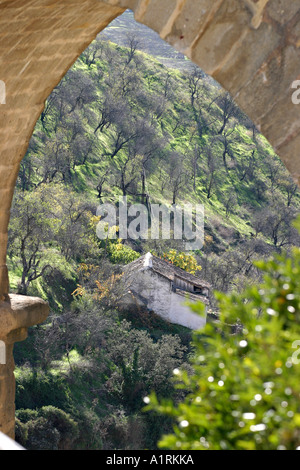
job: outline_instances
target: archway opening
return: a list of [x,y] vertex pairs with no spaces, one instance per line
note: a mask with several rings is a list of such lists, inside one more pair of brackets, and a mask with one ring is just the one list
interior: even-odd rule
[[[117,193],[144,204],[150,192],[151,204],[166,199],[167,204],[198,200],[207,206],[206,247],[198,261],[202,264],[204,277],[213,276],[212,282],[222,289],[237,288],[253,273],[251,257],[267,255],[267,246],[278,249],[293,235],[288,224],[271,239],[271,233],[266,232],[275,214],[270,212],[270,203],[281,199],[288,212],[298,198],[295,185],[288,177],[271,147],[241,111],[237,109],[229,96],[225,94],[201,71],[191,66],[189,73],[166,69],[154,60],[139,53],[131,35],[126,48],[101,41],[93,43],[49,98],[30,144],[29,152],[21,166],[18,183],[21,196],[12,220],[12,240],[18,240],[13,225],[20,214],[26,216],[28,221],[36,217],[35,235],[43,244],[39,246],[32,242],[28,248],[36,258],[31,261],[32,271],[27,271],[27,281],[32,277],[25,293],[44,295],[59,307],[67,290],[82,296],[84,289],[104,301],[98,309],[105,305],[103,291],[110,288],[106,281],[121,273],[111,270],[112,265],[125,264],[146,250],[140,243],[125,244],[113,243],[108,257],[100,259],[108,277],[99,278],[93,253],[85,253],[87,242],[94,243],[82,230],[88,226],[87,212],[95,216],[95,200],[110,201]],[[85,367],[85,380],[96,372],[91,357],[95,357],[95,349],[107,340],[112,348],[127,335],[131,346],[137,334],[147,344],[149,357],[156,351],[148,336],[132,331],[125,322],[106,339],[102,334],[106,327],[113,328],[105,316],[95,315],[88,298],[74,309],[64,309],[33,337],[38,362],[43,358],[43,367],[46,371],[50,365],[56,370],[71,371],[75,375]],[[110,377],[110,390],[103,389],[103,384],[95,391],[89,406],[94,402],[94,411],[98,406],[98,395],[112,393],[120,377]],[[64,403],[66,392],[51,371],[51,389],[58,391],[58,402]],[[26,390],[33,386],[26,366],[19,374]],[[134,410],[136,396],[132,396],[134,387],[128,381],[127,398]],[[243,277],[227,279],[228,267],[233,264],[234,274],[244,269]],[[63,345],[64,354],[57,348],[55,359],[48,354],[58,344]],[[182,344],[173,344],[178,359],[183,352]],[[59,291],[64,275],[69,282],[65,292]],[[47,295],[45,285],[52,283],[57,291]],[[54,272],[42,272],[52,262],[57,261]],[[137,347],[129,365],[133,374],[137,352]],[[132,426],[140,431],[145,424],[136,419]],[[170,248],[181,250],[181,245],[169,246],[162,247],[161,255]],[[12,287],[18,288],[18,273],[15,269]],[[74,265],[80,265],[80,279],[74,276]],[[120,366],[124,356],[116,364],[121,374],[128,371]],[[132,429],[128,421],[118,435]],[[168,61],[184,60],[175,53]],[[91,200],[82,201],[84,193],[90,192]],[[252,226],[249,212],[258,216]],[[119,408],[116,421],[125,413]],[[50,411],[43,409],[37,419]],[[154,324],[156,334],[161,325]],[[114,432],[118,425],[110,422]],[[46,284],[40,282],[45,273]],[[142,327],[140,318],[133,318]],[[41,397],[42,409],[46,406]],[[233,248],[228,255],[229,244]],[[77,250],[73,260],[71,253]],[[88,427],[89,440],[92,432]],[[181,173],[172,173],[179,168]],[[25,259],[26,267],[31,263]],[[111,303],[106,308],[112,310]]]

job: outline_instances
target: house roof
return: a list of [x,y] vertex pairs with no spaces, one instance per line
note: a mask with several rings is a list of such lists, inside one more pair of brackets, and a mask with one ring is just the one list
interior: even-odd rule
[[136,260],[130,263],[126,266],[124,271],[127,273],[136,272],[137,270],[146,269],[148,268],[168,279],[174,281],[175,276],[181,278],[181,279],[191,283],[197,287],[210,289],[211,285],[207,282],[192,274],[174,265],[170,262],[164,260],[149,253],[147,253]]

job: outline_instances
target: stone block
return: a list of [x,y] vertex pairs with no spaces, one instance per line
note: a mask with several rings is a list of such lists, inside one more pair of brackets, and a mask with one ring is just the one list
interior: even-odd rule
[[[277,48],[280,43],[281,39],[278,33],[273,29],[271,25],[263,24],[257,31],[250,28],[245,28],[241,36],[229,51],[224,50],[224,57],[220,60],[219,65],[213,74],[214,78],[220,83],[224,85],[228,91],[230,91],[233,96],[238,93],[241,88],[245,86],[251,85],[253,78],[262,65],[268,58],[273,51]],[[260,54],[257,54],[257,49],[261,43],[265,45]],[[262,76],[262,84],[265,84]]]
[[0,186],[0,195],[1,207],[9,209],[11,205],[13,194],[14,188],[10,187],[11,188],[1,188]]
[[251,12],[238,0],[227,0],[229,1],[223,2],[213,18],[210,22],[194,47],[191,53],[192,60],[202,67],[208,73],[213,75],[215,71],[219,69],[226,56],[244,35],[249,27],[251,19]]
[[5,434],[0,432],[0,450],[7,450],[12,451],[25,450],[25,449],[13,440],[14,436],[14,422],[12,422],[10,424],[12,425],[7,427],[7,431]]
[[[261,128],[262,132],[267,132],[266,136],[275,147],[278,146],[288,131],[291,122],[298,120],[300,114],[298,109],[292,102],[292,94],[294,90],[291,87],[292,83],[297,77],[299,73],[298,65],[300,60],[300,51],[295,49],[293,46],[289,46],[285,49],[279,48],[272,53],[268,59],[255,74],[238,93],[237,102],[242,108]],[[270,125],[276,122],[277,127]],[[270,126],[274,128],[270,133]]]
[[150,0],[146,1],[140,2],[135,12],[135,18],[155,31],[161,34],[164,28],[168,22],[172,21],[172,15],[177,12],[183,2],[182,0],[173,1],[171,2],[168,0]]
[[1,373],[1,368],[6,367],[2,365],[0,365],[0,402],[7,405],[13,401],[14,403],[15,389],[15,383],[14,376],[12,373],[10,379],[6,376],[2,376]]

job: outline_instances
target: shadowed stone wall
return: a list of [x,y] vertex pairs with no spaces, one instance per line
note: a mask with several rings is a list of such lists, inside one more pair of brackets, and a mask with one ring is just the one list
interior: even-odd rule
[[[8,298],[9,286],[6,259],[7,229],[12,198],[20,162],[25,153],[36,122],[43,108],[45,100],[80,54],[103,28],[127,8],[134,10],[136,19],[159,33],[161,37],[185,54],[225,87],[271,143],[295,179],[300,183],[300,159],[297,152],[300,142],[300,106],[292,103],[292,83],[300,77],[300,0],[76,0],[0,0],[0,68],[1,94],[5,91],[5,100],[1,95],[0,105],[0,307]],[[0,409],[0,430],[4,428]],[[0,340],[2,326],[0,313]]]

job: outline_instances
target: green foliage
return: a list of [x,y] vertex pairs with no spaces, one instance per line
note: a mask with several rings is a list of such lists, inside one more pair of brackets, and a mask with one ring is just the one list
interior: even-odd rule
[[15,423],[15,438],[16,442],[20,444],[21,446],[25,447],[28,434],[27,428],[16,416]]
[[[14,269],[21,273],[17,292],[25,294],[33,284],[33,289],[43,297],[45,296],[41,288],[36,281],[42,280],[56,272],[54,277],[63,276],[66,285],[70,281],[74,281],[74,266],[71,262],[93,256],[99,249],[95,239],[95,230],[90,224],[90,214],[87,203],[82,203],[81,199],[75,193],[71,192],[59,184],[40,185],[35,191],[16,192],[13,205],[9,231],[9,255],[14,265]],[[41,292],[37,292],[40,288]]]
[[[128,61],[132,47],[124,37],[120,47],[98,37],[78,60],[50,96],[32,137],[27,154],[22,163],[11,221],[9,247],[10,268],[13,285],[20,291],[51,298],[52,305],[62,311],[71,287],[64,282],[50,290],[45,279],[54,280],[61,266],[63,277],[74,278],[74,265],[83,262],[96,264],[95,260],[108,256],[113,264],[126,264],[137,258],[145,249],[145,240],[102,243],[96,238],[96,201],[118,204],[118,197],[126,194],[131,204],[140,203],[148,205],[159,203],[169,207],[171,203],[205,203],[205,231],[213,235],[213,243],[202,250],[208,255],[203,271],[210,282],[225,291],[237,285],[246,277],[255,279],[256,271],[251,267],[252,260],[270,253],[271,249],[299,245],[299,239],[291,228],[291,223],[299,206],[299,193],[295,184],[267,141],[260,135],[251,122],[236,106],[229,94],[224,92],[199,69],[190,64],[183,72],[163,66],[151,56],[134,49],[134,56]],[[223,273],[216,272],[221,254],[225,256],[232,245],[243,251],[245,239],[261,241],[232,263],[237,272],[231,275],[231,263],[225,263]],[[190,259],[178,259],[187,256],[183,251],[183,242],[176,240],[171,244],[155,240],[151,247],[160,253],[167,252],[172,248],[177,249],[176,264],[193,272],[199,262],[189,268]],[[32,235],[27,238],[23,248],[21,235],[26,224],[26,214],[31,215]],[[163,56],[169,58],[173,56],[168,48]],[[153,52],[151,44],[143,48]]]
[[59,450],[70,449],[78,436],[78,426],[71,416],[60,409],[52,406],[44,406],[37,411],[29,410],[17,410],[17,428],[16,437],[17,441],[25,447],[31,450]]
[[73,417],[78,424],[79,435],[75,443],[72,448],[76,450],[101,450],[103,446],[102,436],[105,436],[106,431],[102,418],[100,421],[99,414],[95,410],[94,403],[90,404],[84,403],[85,399],[83,394],[81,401],[77,405],[75,410],[73,410]]
[[[29,432],[31,437],[26,443],[26,448],[36,447],[41,436],[41,446],[57,448],[63,444],[57,433],[48,432],[44,418],[53,422],[53,427],[61,434],[63,430],[55,420],[61,421],[56,407],[68,414],[78,425],[79,436],[72,444],[73,449],[123,448],[131,448],[136,444],[143,448],[156,448],[157,436],[161,436],[162,430],[171,431],[169,418],[161,417],[156,420],[153,415],[144,416],[141,411],[143,404],[142,397],[154,389],[159,395],[177,396],[178,392],[174,388],[171,378],[173,369],[182,365],[187,359],[189,339],[185,338],[188,346],[184,346],[175,328],[172,336],[163,320],[150,322],[147,331],[135,328],[127,321],[119,321],[117,313],[100,308],[97,303],[87,295],[74,302],[72,310],[57,317],[52,314],[47,324],[32,330],[31,347],[35,349],[34,369],[25,364],[16,368],[16,398],[17,416],[20,424],[18,432],[22,439],[23,434]],[[118,423],[117,416],[122,416],[122,420]],[[148,426],[153,426],[153,434]]]
[[[128,415],[122,406],[119,406],[112,411],[112,413],[105,417],[103,421],[103,426],[106,430],[105,446],[105,450],[114,450],[118,449],[127,450],[134,450],[144,448],[144,436],[146,431],[147,431],[143,417],[139,414]],[[151,443],[153,446],[153,441]]]
[[16,416],[19,422],[23,423],[24,424],[30,421],[34,420],[38,418],[39,414],[38,410],[34,409],[21,409],[23,408],[16,410]]
[[[252,122],[235,106],[228,94],[221,92],[219,87],[202,72],[191,64],[184,72],[180,73],[172,68],[163,67],[151,56],[137,52],[133,61],[127,64],[128,50],[125,40],[121,48],[98,38],[79,59],[49,98],[44,111],[34,133],[19,176],[18,185],[22,191],[35,189],[42,183],[60,182],[80,193],[84,192],[94,198],[98,195],[100,202],[113,201],[120,195],[126,195],[136,202],[145,202],[146,197],[151,196],[151,202],[161,202],[169,204],[172,200],[183,202],[206,202],[207,217],[218,214],[225,218],[227,223],[248,236],[253,224],[254,212],[280,202],[285,206],[299,206],[299,193],[284,167],[268,143],[255,129]],[[266,227],[262,234],[269,242],[270,234]]]
[[184,362],[184,356],[186,349],[181,343],[180,338],[176,335],[164,335],[156,342],[152,339],[148,332],[131,329],[131,325],[124,320],[107,336],[108,356],[110,360],[112,374],[106,388],[114,396],[120,398],[124,406],[133,411],[140,409],[142,404],[142,399],[144,395],[154,389],[160,395],[168,394],[169,396],[174,393],[174,387],[171,381],[172,374],[172,370]]
[[[162,448],[189,450],[194,449],[265,450],[282,449],[293,450],[300,446],[299,368],[300,322],[300,288],[298,280],[300,275],[300,249],[295,247],[291,256],[279,255],[266,262],[261,261],[256,264],[264,272],[264,280],[261,285],[246,288],[242,294],[223,295],[217,294],[221,315],[221,325],[208,324],[203,332],[206,336],[205,342],[195,334],[194,343],[196,350],[192,363],[194,373],[189,375],[182,369],[175,371],[176,378],[189,393],[185,400],[176,406],[170,401],[158,401],[154,394],[150,398],[148,409],[164,413],[176,418],[178,425],[174,427],[174,434],[165,435],[158,445]],[[242,334],[232,336],[225,325],[236,321],[242,325]],[[200,312],[201,306],[192,307],[195,312]]]

